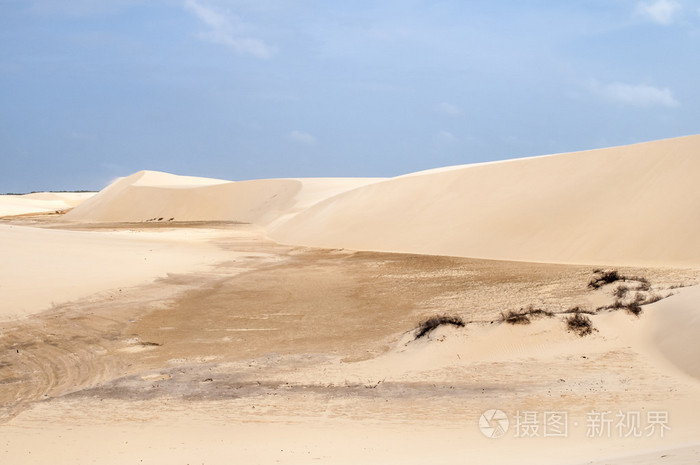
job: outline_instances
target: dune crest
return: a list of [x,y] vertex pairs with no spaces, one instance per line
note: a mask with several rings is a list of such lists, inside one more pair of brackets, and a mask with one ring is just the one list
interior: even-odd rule
[[235,182],[177,176],[148,170],[120,179],[64,216],[67,220],[94,222],[139,222],[154,219],[185,221],[240,221],[265,227],[272,238],[283,243],[309,246],[554,263],[685,266],[700,264],[700,216],[695,214],[700,201],[695,175],[700,172],[700,136],[690,136],[619,147],[436,169],[388,179],[372,178],[276,179]]
[[214,179],[180,176],[154,171],[142,171],[118,180],[93,197],[65,215],[66,220],[86,222],[140,222],[155,219],[183,221],[232,221],[265,225],[290,213],[307,207],[327,197],[349,189],[378,181],[374,178],[314,179],[274,179],[234,182]]
[[396,178],[345,193],[320,203],[270,230],[271,237],[281,242],[314,246],[542,262],[569,263],[601,263],[635,265],[695,265],[700,263],[700,221],[695,213],[700,202],[700,190],[695,179],[700,170],[700,135],[619,147],[435,170]]

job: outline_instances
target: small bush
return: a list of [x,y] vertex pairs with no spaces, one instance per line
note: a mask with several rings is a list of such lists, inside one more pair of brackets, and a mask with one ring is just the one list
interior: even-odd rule
[[550,317],[554,316],[553,312],[534,307],[533,305],[530,305],[526,308],[522,308],[518,311],[509,311],[507,314],[501,313],[501,321],[511,324],[528,324],[531,322],[531,318]]
[[567,326],[570,331],[573,331],[581,337],[585,336],[592,333],[594,328],[591,321],[588,317],[581,314],[577,312],[567,318],[566,319]]
[[[633,301],[628,304],[624,307],[628,313],[638,316],[642,313],[641,305],[643,304],[650,303],[644,295],[638,292],[637,292]],[[649,296],[649,300],[650,299],[655,296]]]
[[641,291],[650,291],[651,287],[651,286],[647,279],[645,278],[638,278],[635,280],[639,281],[639,283],[636,289],[636,290]]
[[[588,314],[593,315],[597,312],[582,309],[581,307],[576,306],[569,309],[562,312],[562,313],[571,314]],[[605,307],[600,307],[603,308]]]
[[618,272],[617,270],[611,270],[603,271],[597,270],[597,276],[593,277],[587,286],[596,290],[604,285],[612,283],[624,279]]
[[532,304],[524,311],[527,315],[535,317],[553,317],[554,313],[550,311],[544,310],[539,308],[535,308]]
[[524,313],[518,312],[510,311],[506,314],[501,314],[502,321],[513,325],[518,324],[530,324],[530,319],[528,315]]
[[428,334],[441,325],[448,324],[459,327],[463,327],[466,325],[460,316],[454,316],[443,315],[441,316],[434,316],[420,322],[415,334],[415,339],[418,339]]
[[628,286],[620,285],[615,289],[614,294],[614,296],[618,298],[618,299],[623,298],[624,298],[627,293],[629,290]]
[[625,306],[626,311],[631,314],[638,316],[642,313],[642,309],[640,305],[636,300]]

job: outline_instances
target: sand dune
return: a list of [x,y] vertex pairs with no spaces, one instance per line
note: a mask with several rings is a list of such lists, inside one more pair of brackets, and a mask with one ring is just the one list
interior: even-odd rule
[[152,171],[142,171],[117,181],[86,202],[65,215],[65,220],[95,222],[140,222],[155,219],[182,221],[234,221],[264,225],[340,192],[377,181],[373,178],[320,179],[281,179],[234,182],[202,178],[187,177]]
[[[691,287],[700,278],[700,193],[694,175],[700,172],[700,135],[609,149],[436,169],[388,179],[278,179],[237,182],[145,171],[120,179],[93,197],[45,194],[0,199],[0,210],[19,214],[75,207],[67,215],[3,218],[0,227],[0,416],[2,463],[171,463],[312,463],[591,463],[689,463],[699,457],[700,357],[697,347],[699,289]],[[426,317],[447,314],[463,319],[463,327],[439,326],[419,339],[415,326]],[[606,263],[645,266],[617,267],[621,279],[594,289],[588,286],[596,268]],[[481,415],[498,408],[510,421],[498,439]],[[566,435],[546,437],[546,412],[565,415]],[[592,329],[583,336],[567,326],[573,307],[581,309]],[[529,412],[542,435],[521,437],[523,412]],[[608,434],[591,427],[594,413],[608,413]],[[507,312],[530,309],[526,321],[508,323]],[[654,414],[668,414],[665,435],[655,429]],[[630,429],[619,421],[637,413],[639,422]],[[623,310],[632,301],[644,304],[640,312]]]
[[270,231],[272,237],[283,242],[317,246],[548,262],[671,265],[700,265],[700,218],[697,214],[700,197],[696,176],[700,171],[700,135],[613,148],[437,170],[396,178],[342,194],[312,207]]
[[387,179],[280,179],[237,182],[184,177],[146,171],[121,179],[65,215],[65,220],[98,222],[141,221],[152,219],[237,221],[266,226],[271,237],[283,243],[313,246],[542,262],[680,266],[700,265],[700,216],[696,214],[700,199],[695,174],[700,172],[700,135],[613,148],[438,169]]
[[84,193],[70,192],[52,193],[54,192],[42,192],[22,195],[0,195],[0,216],[8,216],[40,213],[60,211],[70,209],[76,206],[95,195],[95,193],[91,192]]

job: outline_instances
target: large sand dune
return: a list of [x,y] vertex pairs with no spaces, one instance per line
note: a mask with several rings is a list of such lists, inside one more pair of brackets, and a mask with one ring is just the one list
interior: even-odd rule
[[345,190],[378,181],[374,178],[310,179],[280,179],[233,182],[213,179],[179,176],[153,171],[142,171],[116,181],[94,197],[65,215],[66,220],[94,222],[140,222],[154,219],[182,221],[233,221],[265,225],[277,219],[305,208],[321,200]]
[[548,262],[687,265],[700,263],[700,188],[696,179],[700,169],[700,135],[614,148],[438,170],[396,178],[342,194],[316,205],[270,231],[273,238],[284,242],[317,246]]
[[[661,462],[676,465],[696,462],[700,454],[700,355],[697,342],[699,289],[688,288],[700,279],[700,191],[694,179],[700,168],[700,135],[609,149],[432,170],[389,179],[287,179],[234,182],[143,171],[118,180],[96,195],[58,198],[53,194],[0,198],[0,209],[18,216],[0,218],[0,463],[389,463],[624,464]],[[419,337],[417,324],[434,315],[450,315],[465,322],[461,327],[441,325]],[[618,279],[595,288],[588,283],[603,276],[592,264],[645,264],[616,267]],[[547,438],[547,412],[564,417],[565,433]],[[498,408],[511,422],[495,425],[481,415]],[[56,204],[74,208],[65,215],[40,213]],[[595,429],[594,414],[607,415],[608,432]],[[535,423],[542,435],[520,435]],[[571,325],[572,312],[578,313],[579,329]],[[505,436],[493,437],[498,425]]]
[[147,170],[119,180],[66,215],[66,220],[96,222],[138,222],[154,219],[182,221],[239,221],[265,226],[273,239],[286,243],[312,246],[544,262],[682,266],[700,264],[700,189],[695,176],[700,172],[700,135],[613,148],[439,169],[388,179],[339,178],[321,179],[279,179],[238,182],[182,177]]

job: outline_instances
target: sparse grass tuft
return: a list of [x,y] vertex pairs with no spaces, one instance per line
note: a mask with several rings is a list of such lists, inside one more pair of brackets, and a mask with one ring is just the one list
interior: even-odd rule
[[577,312],[565,319],[567,326],[570,331],[573,331],[581,337],[588,335],[592,333],[594,329],[591,320],[587,317],[578,312]]
[[639,302],[635,301],[634,301],[624,307],[628,313],[638,316],[641,314],[642,310],[641,306],[640,306]]
[[517,312],[512,310],[507,313],[501,313],[501,321],[511,324],[529,324],[532,318],[551,317],[555,316],[553,312],[549,311],[529,305],[527,308],[520,308]]
[[594,276],[589,282],[588,287],[595,289],[602,287],[604,285],[608,284],[624,279],[617,270],[605,270],[607,271],[596,270],[595,273],[598,276]]
[[529,305],[525,310],[525,314],[526,314],[533,317],[553,317],[554,313],[550,311],[539,308],[535,308],[533,305]]
[[571,314],[588,314],[592,315],[596,314],[596,311],[592,311],[583,309],[580,307],[576,306],[562,312],[560,313]]
[[[650,300],[652,297],[656,297],[656,295],[649,296],[647,299],[641,292],[637,292],[633,301],[628,304],[624,307],[628,313],[638,316],[642,313],[641,305],[651,303]],[[656,300],[660,300],[660,298]]]
[[448,324],[459,327],[464,327],[465,324],[461,317],[457,316],[441,315],[443,316],[433,316],[419,323],[418,327],[415,334],[415,339],[418,339],[428,334],[439,326]]
[[636,289],[638,291],[642,291],[646,292],[651,290],[651,286],[649,282],[646,278],[641,277],[639,278],[635,278],[633,279],[639,282],[639,283]]
[[530,324],[530,319],[528,315],[524,313],[520,312],[515,312],[511,310],[506,314],[501,313],[501,320],[504,322],[515,325],[516,324]]
[[623,285],[619,285],[615,290],[613,295],[619,299],[624,298],[625,296],[629,290],[628,286]]

